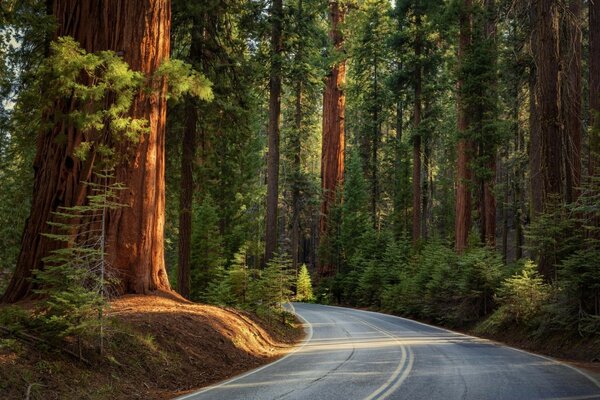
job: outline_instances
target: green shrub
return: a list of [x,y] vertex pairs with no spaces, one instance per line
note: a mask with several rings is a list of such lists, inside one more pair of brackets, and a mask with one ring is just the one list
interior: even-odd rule
[[300,268],[296,282],[296,292],[295,301],[304,301],[309,302],[314,300],[311,278],[307,268],[304,263]]

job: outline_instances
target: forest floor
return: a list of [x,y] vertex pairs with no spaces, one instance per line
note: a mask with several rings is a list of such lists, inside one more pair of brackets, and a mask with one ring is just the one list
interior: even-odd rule
[[0,399],[166,399],[181,395],[275,360],[291,350],[304,334],[301,325],[296,321],[283,322],[263,318],[241,311],[191,303],[170,292],[147,296],[128,295],[111,302],[109,314],[113,321],[108,329],[104,355],[85,353],[89,363],[85,363],[61,352],[45,350],[0,334]]

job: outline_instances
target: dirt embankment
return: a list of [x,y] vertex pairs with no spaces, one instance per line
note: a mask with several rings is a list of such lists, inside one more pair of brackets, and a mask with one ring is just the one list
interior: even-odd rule
[[12,338],[0,335],[0,398],[5,399],[72,399],[167,399],[194,390],[272,361],[290,351],[303,335],[302,328],[265,320],[241,311],[191,303],[172,294],[159,294],[148,296],[124,296],[112,302],[109,313],[115,322],[108,328],[106,350],[103,356],[88,354],[89,364],[82,363],[67,355],[26,344]]

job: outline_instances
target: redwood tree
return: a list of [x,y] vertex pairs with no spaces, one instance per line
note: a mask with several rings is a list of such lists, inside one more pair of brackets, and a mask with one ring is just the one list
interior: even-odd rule
[[277,224],[278,192],[279,170],[279,149],[280,127],[281,112],[282,58],[283,42],[282,33],[283,11],[282,0],[274,0],[272,6],[271,13],[272,23],[271,42],[272,52],[270,76],[269,91],[269,113],[268,134],[267,180],[266,226],[265,243],[265,262],[268,262],[273,255],[277,246]]
[[[562,182],[561,177],[562,142],[559,124],[559,58],[558,50],[559,46],[559,33],[556,26],[558,6],[554,0],[538,0],[533,4],[535,16],[533,23],[534,41],[532,45],[533,56],[536,68],[535,112],[537,118],[534,122],[537,126],[541,151],[540,164],[540,169],[542,184],[542,212],[549,203],[560,199]],[[541,253],[538,268],[546,279],[552,279],[554,275],[554,268],[551,261]]]
[[[458,129],[460,137],[457,147],[457,175],[455,230],[455,248],[458,253],[462,252],[467,246],[468,237],[471,226],[471,210],[472,204],[470,187],[472,178],[472,172],[470,166],[470,161],[472,150],[472,145],[471,140],[465,137],[469,128],[469,122],[467,102],[465,98],[463,77],[461,76],[458,83],[458,91],[459,95],[458,106]],[[461,69],[464,70],[464,64],[471,42],[471,0],[464,0],[463,5],[463,9],[460,16],[460,28],[458,58],[461,65]]]
[[[323,101],[323,127],[321,165],[321,185],[323,193],[323,199],[321,207],[320,230],[322,241],[327,233],[329,212],[336,199],[337,194],[343,184],[344,170],[344,143],[345,139],[344,132],[345,97],[344,89],[346,72],[346,63],[344,58],[336,60],[331,71],[326,79]],[[346,10],[343,4],[338,1],[330,1],[330,16],[331,24],[330,37],[337,55],[341,55],[344,47],[344,37],[340,26],[344,22]],[[319,276],[327,276],[333,273],[333,265],[327,263],[319,265]]]
[[[106,221],[107,260],[121,279],[120,292],[125,293],[146,293],[153,290],[170,288],[164,261],[163,233],[165,200],[164,189],[164,140],[166,109],[166,82],[161,80],[154,83],[153,91],[137,95],[131,108],[130,117],[147,119],[149,130],[137,142],[115,141],[107,134],[103,140],[123,156],[115,171],[115,181],[124,184],[127,189],[121,192],[119,201],[127,206],[110,213]],[[75,148],[86,139],[86,133],[61,120],[39,135],[34,166],[35,171],[31,213],[26,224],[15,272],[3,297],[4,301],[13,302],[29,294],[32,288],[32,270],[44,268],[43,258],[61,244],[40,234],[53,232],[47,223],[60,208],[82,204],[87,197],[88,187],[85,183],[96,179],[92,172],[95,157],[93,153],[83,161],[75,155]],[[111,50],[119,53],[132,69],[149,76],[169,57],[170,43],[170,0],[109,1],[73,0],[54,0],[52,10],[57,22],[55,37],[71,36],[88,52]],[[67,114],[77,107],[65,99],[55,104],[56,114]]]

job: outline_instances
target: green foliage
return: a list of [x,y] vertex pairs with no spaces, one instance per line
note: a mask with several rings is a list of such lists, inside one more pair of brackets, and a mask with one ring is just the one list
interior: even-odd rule
[[231,265],[228,269],[218,268],[215,274],[215,278],[209,285],[202,299],[210,303],[225,306],[241,307],[255,311],[264,311],[268,313],[281,313],[283,304],[290,301],[293,293],[292,288],[295,283],[294,272],[291,267],[291,260],[287,255],[276,254],[263,270],[250,270],[247,265],[247,249],[245,245],[235,256]]
[[506,279],[498,290],[496,297],[499,307],[490,318],[478,328],[482,331],[497,331],[511,324],[523,325],[531,327],[536,324],[543,307],[550,298],[551,292],[551,288],[542,278],[537,271],[537,266],[531,261],[526,261],[521,271]]
[[192,66],[181,60],[171,59],[160,65],[156,72],[156,78],[165,78],[169,84],[169,89],[168,98],[178,101],[186,94],[199,99],[209,101],[213,100],[213,93],[211,89],[212,84],[204,75],[194,70]]
[[292,288],[294,281],[294,272],[291,266],[291,259],[286,254],[275,254],[267,264],[266,268],[262,272],[259,279],[255,282],[254,296],[253,303],[273,309],[281,308],[282,304],[289,301],[293,293]]
[[207,195],[197,207],[193,211],[193,224],[191,258],[191,295],[192,299],[199,299],[207,287],[209,285],[218,279],[225,263],[224,256],[223,239],[219,230],[219,217],[216,205],[210,195]]
[[247,307],[250,299],[249,292],[249,288],[251,277],[246,261],[247,255],[246,247],[244,246],[236,253],[230,266],[227,270],[220,266],[214,272],[213,280],[209,282],[208,287],[201,299],[209,303],[221,305]]
[[302,264],[298,273],[296,281],[296,291],[295,300],[309,302],[314,300],[314,297],[312,287],[311,277],[305,264]]

